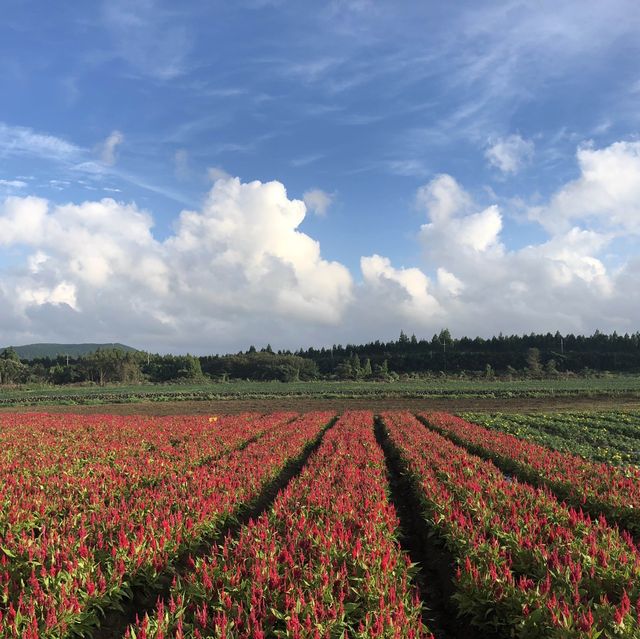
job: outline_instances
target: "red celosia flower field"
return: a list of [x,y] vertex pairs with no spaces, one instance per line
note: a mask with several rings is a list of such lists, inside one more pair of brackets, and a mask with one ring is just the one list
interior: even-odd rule
[[175,584],[168,605],[162,607],[153,619],[144,618],[128,636],[139,639],[187,636],[199,638],[223,636],[259,639],[276,636],[279,629],[289,637],[371,637],[426,638],[430,636],[420,621],[420,606],[410,580],[410,564],[397,543],[397,517],[387,498],[384,454],[374,439],[372,413],[346,413],[328,433],[301,473],[276,499],[271,509],[242,529],[236,538],[227,537],[216,551],[196,563],[186,579]]
[[[446,635],[422,600],[430,592],[455,592],[440,616],[460,614],[481,636],[535,638],[640,637],[640,558],[635,513],[640,504],[640,479],[634,466],[610,466],[557,451],[444,414],[374,413],[362,411],[337,416],[330,412],[257,414],[213,417],[130,417],[30,414],[0,416],[0,637],[15,638],[240,639],[282,637],[305,639],[428,638]],[[408,554],[410,530],[397,514],[412,510],[430,543],[421,561],[448,564],[449,576],[412,562]],[[105,631],[117,611],[138,621]],[[152,608],[136,609],[141,593],[158,600]]]
[[275,477],[289,460],[301,455],[304,448],[316,439],[332,417],[326,413],[312,413],[295,419],[293,414],[229,417],[213,423],[206,418],[151,419],[104,417],[58,417],[39,415],[1,419],[3,507],[1,529],[0,585],[3,601],[0,623],[3,637],[64,637],[73,627],[87,628],[99,618],[100,610],[124,598],[137,583],[151,584],[177,555],[221,527]]
[[[498,630],[505,636],[532,637],[640,637],[640,549],[629,533],[607,523],[603,516],[596,519],[561,502],[549,492],[505,476],[490,462],[469,453],[441,435],[426,428],[412,415],[405,413],[388,413],[383,416],[390,437],[413,479],[416,495],[425,516],[457,561],[457,598],[460,609],[473,617],[476,625]],[[454,421],[450,416],[439,415],[439,423]]]
[[537,444],[520,439],[512,435],[490,430],[457,417],[443,413],[432,413],[423,415],[429,423],[439,431],[484,457],[492,459],[502,467],[528,481],[548,486],[573,505],[587,509],[596,516],[603,514],[612,521],[616,521],[635,534],[640,533],[640,467],[614,466],[599,462],[590,461],[578,456],[551,450]]

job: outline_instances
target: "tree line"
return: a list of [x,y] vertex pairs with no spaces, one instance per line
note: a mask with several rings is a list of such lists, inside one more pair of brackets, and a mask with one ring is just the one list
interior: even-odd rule
[[388,380],[400,377],[443,375],[451,376],[516,377],[543,377],[607,372],[640,373],[640,332],[622,335],[596,332],[592,336],[551,334],[500,335],[489,338],[453,338],[449,330],[444,329],[430,339],[419,339],[401,332],[397,340],[372,342],[365,344],[334,345],[330,347],[274,351],[269,344],[259,350],[252,345],[247,351],[224,355],[161,355],[139,351],[129,352],[115,348],[100,349],[90,354],[74,358],[63,356],[21,360],[11,347],[0,352],[0,384],[41,383],[58,384],[91,383],[102,385],[113,383],[168,382],[209,379],[220,381],[239,379],[293,381],[310,381],[316,379],[367,380]]

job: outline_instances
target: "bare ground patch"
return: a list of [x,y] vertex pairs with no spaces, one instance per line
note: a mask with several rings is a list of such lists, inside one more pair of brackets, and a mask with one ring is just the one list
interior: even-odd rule
[[142,415],[157,416],[187,414],[233,414],[250,411],[266,413],[284,410],[303,412],[318,410],[341,412],[347,410],[371,410],[376,413],[386,410],[437,411],[459,412],[467,411],[506,412],[516,413],[585,410],[640,410],[640,400],[636,397],[597,397],[584,397],[486,398],[304,398],[287,398],[249,399],[150,402],[80,405],[46,405],[2,407],[0,412],[19,413],[35,412],[89,414]]

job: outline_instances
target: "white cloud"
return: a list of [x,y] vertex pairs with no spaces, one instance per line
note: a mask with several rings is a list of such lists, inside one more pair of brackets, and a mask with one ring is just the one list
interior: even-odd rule
[[44,225],[47,213],[47,202],[39,198],[33,197],[22,198],[10,197],[5,200],[1,210],[0,221],[0,245],[9,246],[16,244],[23,244],[38,243],[43,239]]
[[[432,327],[447,325],[459,334],[494,334],[498,332],[563,331],[591,331],[596,328],[632,330],[638,319],[637,312],[625,316],[622,308],[628,308],[627,296],[639,297],[636,292],[627,290],[628,266],[617,272],[609,272],[602,257],[612,238],[612,234],[573,227],[553,235],[547,242],[509,251],[501,238],[503,219],[497,205],[480,208],[451,176],[441,174],[418,190],[416,201],[423,207],[429,221],[421,227],[419,234],[424,253],[424,278],[432,268],[437,273],[436,285],[429,288],[435,303],[416,317],[413,327]],[[380,296],[380,313],[392,313],[398,303],[387,296]],[[395,270],[388,260],[378,257],[391,272]]]
[[434,222],[447,220],[454,214],[468,210],[472,203],[471,198],[458,184],[452,176],[445,174],[440,174],[428,183],[419,188],[416,195],[416,204],[428,211],[430,219]]
[[233,177],[225,170],[221,167],[210,167],[207,172],[209,179],[213,182],[220,180],[227,180]]
[[218,178],[200,211],[182,211],[175,225],[175,233],[162,242],[152,236],[152,215],[134,206],[108,199],[78,204],[56,205],[38,197],[8,198],[0,206],[0,246],[20,246],[30,252],[22,269],[16,265],[0,279],[9,298],[15,299],[14,314],[33,337],[50,336],[54,328],[48,322],[53,312],[60,321],[58,328],[67,340],[83,330],[87,336],[119,334],[123,339],[153,341],[166,347],[216,349],[237,346],[252,335],[274,343],[279,333],[284,340],[291,331],[302,334],[339,323],[353,296],[352,277],[343,265],[322,259],[319,243],[297,229],[307,213],[304,202],[288,198],[284,186],[276,181],[243,183],[237,178]]
[[100,158],[102,163],[108,166],[111,166],[115,164],[117,157],[117,148],[124,142],[124,136],[119,130],[114,130],[100,146]]
[[451,250],[473,252],[502,251],[499,236],[502,226],[502,216],[497,206],[493,205],[479,212],[471,212],[473,204],[470,197],[450,175],[439,175],[427,184],[419,188],[416,197],[417,203],[425,208],[430,221],[421,227],[420,235],[426,250],[434,256],[443,256]]
[[328,209],[332,204],[334,196],[320,189],[312,189],[304,192],[303,199],[308,210],[322,217],[326,215]]
[[465,286],[454,274],[441,267],[437,268],[437,280],[440,287],[449,294],[453,296],[457,296],[464,290]]
[[640,142],[620,141],[601,149],[585,146],[578,149],[577,154],[580,175],[577,179],[566,184],[554,194],[547,204],[531,208],[529,212],[530,218],[539,222],[551,232],[565,231],[577,222],[596,224],[612,230],[636,234],[640,233]]
[[184,211],[180,216],[177,233],[167,243],[167,248],[174,253],[177,264],[183,264],[185,272],[191,272],[191,262],[201,260],[205,272],[214,272],[216,276],[214,283],[208,276],[201,284],[191,281],[190,286],[200,286],[203,299],[231,306],[251,307],[255,305],[300,319],[307,318],[317,322],[337,322],[344,306],[349,300],[352,283],[348,269],[335,262],[327,262],[321,258],[319,243],[297,229],[307,213],[303,201],[288,199],[284,186],[278,182],[263,183],[256,181],[244,185],[238,178],[217,179],[201,212]]
[[27,186],[27,182],[20,180],[12,180],[0,179],[0,187],[4,187],[10,189],[21,189]]
[[56,160],[69,160],[82,151],[79,147],[61,138],[52,135],[39,133],[27,127],[15,126],[10,126],[5,123],[0,122],[0,157],[6,157],[24,155]]
[[399,316],[403,319],[408,320],[412,325],[421,324],[425,321],[433,321],[435,316],[441,315],[441,309],[440,305],[430,292],[430,280],[419,268],[394,268],[388,258],[375,255],[361,258],[361,268],[368,295],[380,300],[380,309],[390,307],[394,308],[394,319]]
[[[153,216],[135,205],[107,199],[59,206],[37,197],[8,197],[0,206],[0,247],[10,247],[8,254],[25,256],[0,272],[0,320],[8,341],[97,339],[126,341],[163,350],[226,351],[262,341],[290,347],[396,336],[400,329],[427,336],[446,325],[458,335],[543,331],[638,330],[640,256],[611,267],[607,256],[621,224],[632,227],[632,215],[593,216],[587,206],[585,216],[567,215],[563,227],[550,226],[548,239],[519,249],[509,249],[502,233],[507,217],[495,203],[478,204],[452,176],[443,173],[416,191],[416,202],[426,220],[416,233],[424,257],[421,267],[396,267],[389,258],[375,253],[360,258],[361,281],[356,283],[345,265],[323,258],[318,241],[298,230],[309,210],[303,201],[289,198],[281,182],[244,182],[217,170],[214,183],[204,203],[196,210],[183,210],[174,223],[174,232],[162,242],[153,236]],[[620,174],[633,178],[635,157],[628,144],[599,151],[589,150],[581,159],[581,177],[560,189],[558,193],[579,192],[587,186],[615,194],[615,200],[632,199],[619,183]],[[557,194],[537,210],[541,212],[557,206]],[[600,228],[588,225],[595,218]]]
[[76,304],[76,286],[67,282],[61,282],[52,289],[48,289],[44,287],[38,288],[24,288],[18,291],[18,302],[20,306],[41,306],[45,304],[59,305],[64,304],[77,311]]
[[494,166],[504,173],[514,174],[518,172],[527,164],[531,161],[534,153],[534,144],[532,141],[523,139],[519,134],[513,134],[505,138],[501,138],[491,141],[491,146],[486,150],[485,155],[491,166]]

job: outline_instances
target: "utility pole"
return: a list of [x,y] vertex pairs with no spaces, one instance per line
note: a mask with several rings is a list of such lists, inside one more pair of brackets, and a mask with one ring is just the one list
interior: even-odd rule
[[447,371],[446,350],[446,341],[447,343],[446,335],[443,335],[441,331],[442,338],[438,340],[441,345],[442,343],[443,349],[444,373],[446,375]]

